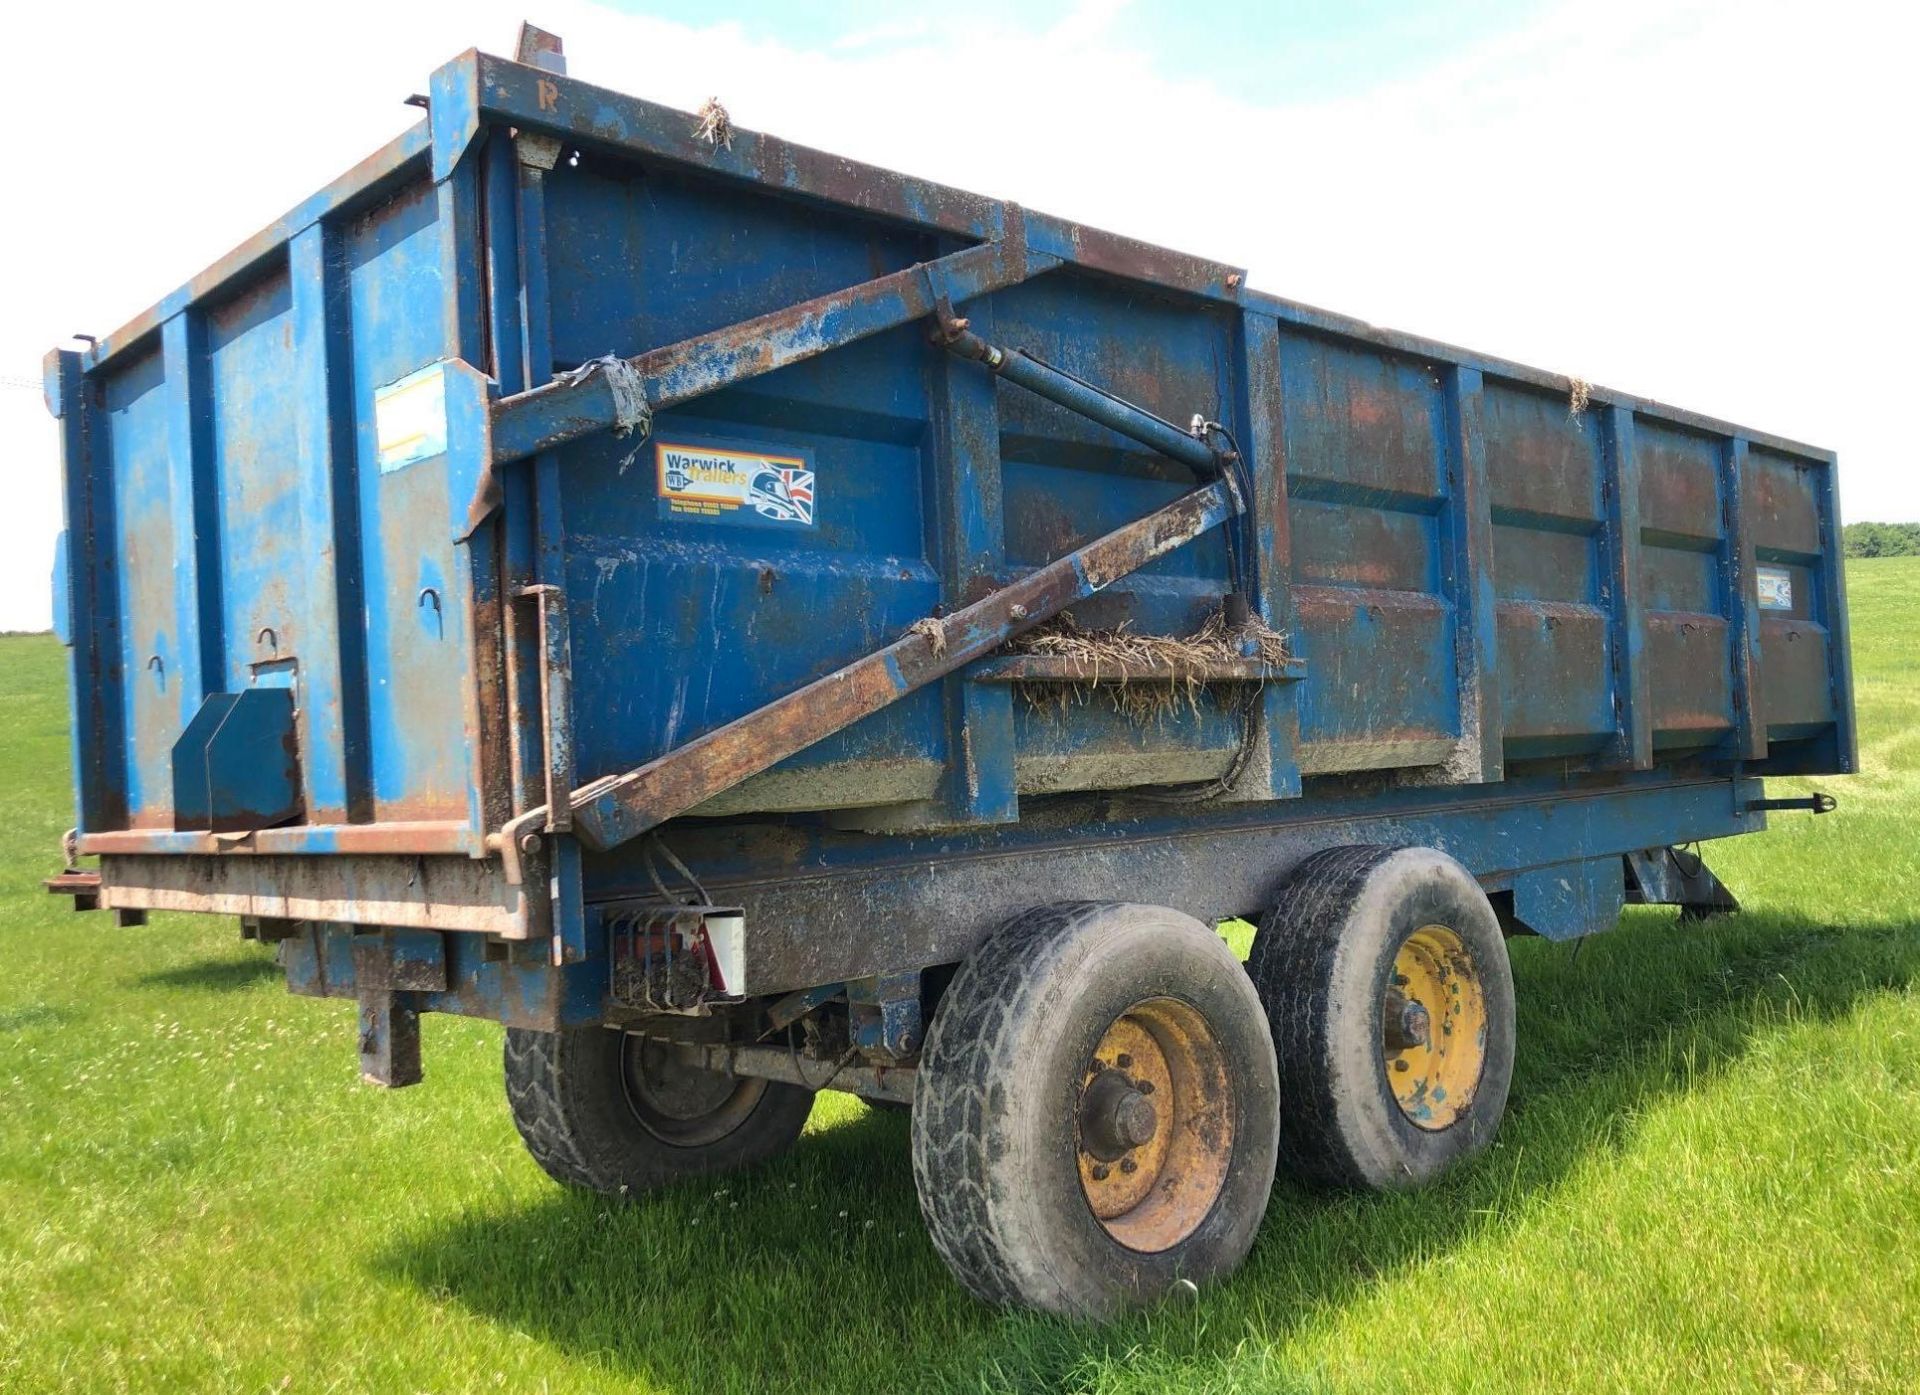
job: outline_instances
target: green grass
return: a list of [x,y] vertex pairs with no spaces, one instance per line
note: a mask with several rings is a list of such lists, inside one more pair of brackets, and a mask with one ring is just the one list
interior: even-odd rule
[[1280,1188],[1251,1262],[1237,1280],[1192,1302],[1101,1330],[981,1309],[951,1284],[919,1228],[901,1119],[828,1095],[796,1153],[767,1170],[619,1207],[561,1192],[540,1176],[517,1143],[500,1097],[497,1027],[430,1018],[425,1085],[387,1096],[357,1084],[349,1004],[286,999],[262,950],[239,942],[230,922],[164,918],[130,931],[72,914],[39,890],[69,816],[60,652],[46,637],[0,641],[0,1390],[595,1391],[1054,1389],[1125,1391],[1724,1389],[1911,1389],[1920,1357],[1920,911],[1920,559],[1855,562],[1851,568],[1864,776],[1823,783],[1843,800],[1835,816],[1780,815],[1772,832],[1708,850],[1749,909],[1700,930],[1648,910],[1582,947],[1516,942],[1521,1048],[1509,1121],[1485,1159],[1418,1197],[1328,1198]]

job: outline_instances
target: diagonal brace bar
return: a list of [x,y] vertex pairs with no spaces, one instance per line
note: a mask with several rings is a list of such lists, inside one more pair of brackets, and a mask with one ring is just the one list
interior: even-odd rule
[[1006,641],[1225,521],[1234,511],[1227,483],[1219,479],[1054,561],[939,622],[924,622],[898,641],[625,774],[608,777],[572,792],[575,833],[591,848],[611,848],[697,806],[756,773],[883,708],[911,692],[995,650]]
[[[1058,257],[1028,251],[1023,238],[993,241],[628,359],[650,409],[659,411],[931,315],[942,299],[957,303],[1015,284],[1060,265]],[[620,404],[605,373],[574,382],[556,381],[502,400],[493,407],[491,459],[497,465],[524,458],[621,422]]]

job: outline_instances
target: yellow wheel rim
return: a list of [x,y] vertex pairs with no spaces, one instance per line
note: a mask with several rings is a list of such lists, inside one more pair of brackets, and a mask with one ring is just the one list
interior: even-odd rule
[[1136,1002],[1109,1026],[1084,1069],[1076,1097],[1075,1140],[1081,1185],[1094,1216],[1112,1237],[1133,1250],[1152,1253],[1167,1250],[1191,1234],[1208,1215],[1224,1187],[1233,1145],[1234,1123],[1231,1089],[1223,1053],[1206,1019],[1187,1003],[1165,998]]
[[1386,1074],[1395,1100],[1408,1119],[1421,1128],[1438,1131],[1453,1125],[1470,1106],[1484,1069],[1486,1050],[1486,1006],[1478,973],[1461,937],[1448,927],[1429,924],[1407,938],[1395,955],[1392,977],[1383,999],[1382,1030]]

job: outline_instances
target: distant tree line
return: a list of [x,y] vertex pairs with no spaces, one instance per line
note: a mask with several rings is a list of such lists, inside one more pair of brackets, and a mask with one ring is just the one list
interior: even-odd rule
[[1843,529],[1844,555],[1851,558],[1863,558],[1920,555],[1920,522],[1895,523],[1861,522],[1845,525]]

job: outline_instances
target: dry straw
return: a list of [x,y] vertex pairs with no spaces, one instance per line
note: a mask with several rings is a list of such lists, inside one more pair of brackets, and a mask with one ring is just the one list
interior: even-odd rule
[[1082,629],[1069,612],[1012,640],[1003,648],[1003,653],[1064,658],[1075,677],[1071,683],[1028,682],[1018,685],[1021,696],[1033,708],[1059,716],[1097,691],[1105,695],[1117,710],[1137,723],[1159,722],[1185,708],[1198,714],[1201,694],[1219,681],[1212,677],[1223,665],[1250,659],[1276,667],[1288,657],[1285,637],[1255,619],[1231,627],[1222,612],[1214,611],[1187,637],[1135,633],[1127,624],[1109,630]]

